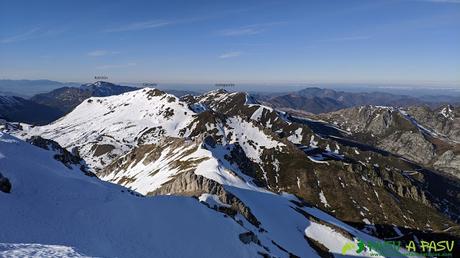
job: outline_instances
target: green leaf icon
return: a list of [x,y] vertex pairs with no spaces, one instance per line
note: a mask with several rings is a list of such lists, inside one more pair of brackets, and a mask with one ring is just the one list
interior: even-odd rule
[[342,251],[342,255],[345,255],[348,250],[351,250],[357,247],[356,246],[354,243],[350,242],[348,243],[347,243],[343,246]]
[[359,241],[358,244],[358,248],[356,252],[356,253],[360,253],[364,251],[365,250],[365,246],[363,242],[361,241]]

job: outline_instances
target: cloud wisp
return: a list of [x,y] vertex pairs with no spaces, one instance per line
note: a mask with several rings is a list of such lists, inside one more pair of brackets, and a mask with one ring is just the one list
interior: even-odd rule
[[227,52],[222,54],[218,56],[221,59],[225,59],[238,57],[242,55],[242,52],[238,51],[234,51],[230,52]]
[[104,32],[119,32],[136,31],[164,27],[173,24],[173,22],[160,20],[150,20],[152,21],[147,21],[130,23],[111,28],[104,30]]
[[66,29],[48,29],[48,30],[37,27],[29,30],[28,31],[4,38],[0,38],[0,43],[2,44],[13,43],[30,40],[43,37],[54,36],[66,31]]
[[118,54],[121,52],[116,51],[100,50],[93,50],[95,51],[88,52],[87,55],[92,57],[96,57],[112,55]]
[[338,42],[351,41],[366,40],[372,38],[369,36],[348,36],[344,37],[341,37],[325,39],[317,40],[317,42]]
[[130,63],[122,64],[110,64],[97,66],[96,69],[101,70],[105,70],[119,68],[125,68],[135,66],[138,64],[131,62]]
[[39,31],[39,28],[35,28],[26,32],[8,37],[0,39],[0,43],[12,43],[27,40],[31,38],[33,38],[37,31]]
[[256,24],[248,25],[236,28],[226,29],[219,31],[218,34],[222,36],[241,36],[254,35],[262,33],[266,31],[271,27],[275,26],[276,25],[282,24],[282,22],[272,22],[274,23],[270,23]]

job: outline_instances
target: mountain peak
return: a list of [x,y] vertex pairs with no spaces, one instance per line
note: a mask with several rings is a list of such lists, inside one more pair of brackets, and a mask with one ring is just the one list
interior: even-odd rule
[[97,87],[112,86],[116,86],[118,85],[109,82],[103,81],[95,81],[97,82],[84,84],[83,83],[82,87]]

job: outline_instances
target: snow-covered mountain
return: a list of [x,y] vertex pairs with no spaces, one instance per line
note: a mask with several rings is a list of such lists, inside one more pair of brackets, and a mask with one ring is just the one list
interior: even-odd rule
[[[348,138],[348,132],[333,124],[296,117],[260,104],[246,93],[231,93],[221,90],[209,92],[200,96],[185,96],[179,99],[156,89],[147,88],[110,97],[93,97],[86,100],[66,116],[51,124],[37,127],[22,125],[22,130],[12,129],[12,133],[24,140],[36,135],[55,141],[85,161],[91,171],[101,179],[127,187],[146,196],[169,195],[193,196],[237,221],[250,231],[244,238],[260,244],[265,252],[283,257],[290,254],[305,257],[317,252],[340,253],[339,247],[331,242],[340,242],[342,248],[344,239],[328,242],[328,235],[340,237],[342,229],[359,238],[371,235],[405,241],[417,239],[434,232],[443,239],[458,236],[459,196],[451,193],[460,192],[459,183],[395,155]],[[319,221],[326,229],[311,223]]]
[[98,82],[84,84],[78,87],[63,87],[53,90],[49,92],[35,95],[31,98],[31,101],[59,110],[64,114],[68,113],[74,108],[81,103],[86,99],[93,96],[99,97],[117,95],[131,91],[139,89],[134,87],[118,85],[111,83],[103,81],[96,81]]
[[159,140],[159,135],[177,136],[182,128],[190,122],[194,113],[183,103],[179,103],[176,97],[162,93],[153,89],[144,89],[137,91],[131,92],[116,96],[97,98],[91,98],[85,101],[69,114],[50,125],[32,128],[28,133],[32,135],[39,135],[45,138],[57,141],[65,148],[77,148],[80,154],[92,168],[99,169],[111,162],[113,158],[123,154],[130,150],[140,141],[147,143],[153,143]]
[[[70,168],[57,160],[53,159],[53,151],[41,149],[1,132],[0,137],[0,165],[2,176],[11,182],[11,192],[0,192],[0,219],[2,226],[0,233],[0,255],[22,254],[26,256],[35,250],[44,255],[82,255],[105,257],[195,257],[249,257],[266,256],[287,257],[292,254],[302,257],[316,257],[321,247],[334,253],[341,253],[343,245],[357,240],[380,241],[314,208],[300,205],[296,197],[289,195],[277,195],[263,190],[255,191],[232,187],[228,187],[257,219],[257,223],[249,221],[242,215],[230,212],[229,206],[217,195],[202,193],[197,200],[189,197],[169,196],[143,197],[125,188],[90,177],[75,168]],[[354,250],[348,252],[353,255]]]

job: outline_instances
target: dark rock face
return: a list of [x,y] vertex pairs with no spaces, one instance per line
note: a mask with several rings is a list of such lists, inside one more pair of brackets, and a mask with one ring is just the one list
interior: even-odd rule
[[199,175],[197,175],[192,172],[185,172],[178,175],[173,179],[158,189],[146,195],[156,195],[173,194],[199,197],[203,193],[216,194],[222,202],[231,205],[231,210],[241,213],[250,223],[257,227],[261,224],[245,204],[235,196],[229,192],[225,190],[223,186],[216,182]]
[[45,139],[39,136],[34,136],[27,140],[28,144],[29,143],[43,149],[55,152],[54,159],[61,162],[67,167],[71,169],[73,165],[74,166],[78,167],[84,174],[88,176],[94,177],[97,176],[93,173],[88,171],[86,164],[83,160],[79,157],[78,152],[74,151],[74,153],[72,153],[63,148],[56,142],[51,140]]
[[243,242],[245,244],[250,244],[252,242],[260,245],[260,242],[256,235],[252,232],[248,231],[250,232],[247,232],[239,234],[239,238],[241,242]]
[[6,193],[10,193],[11,191],[12,186],[8,178],[4,177],[0,172],[0,191]]

